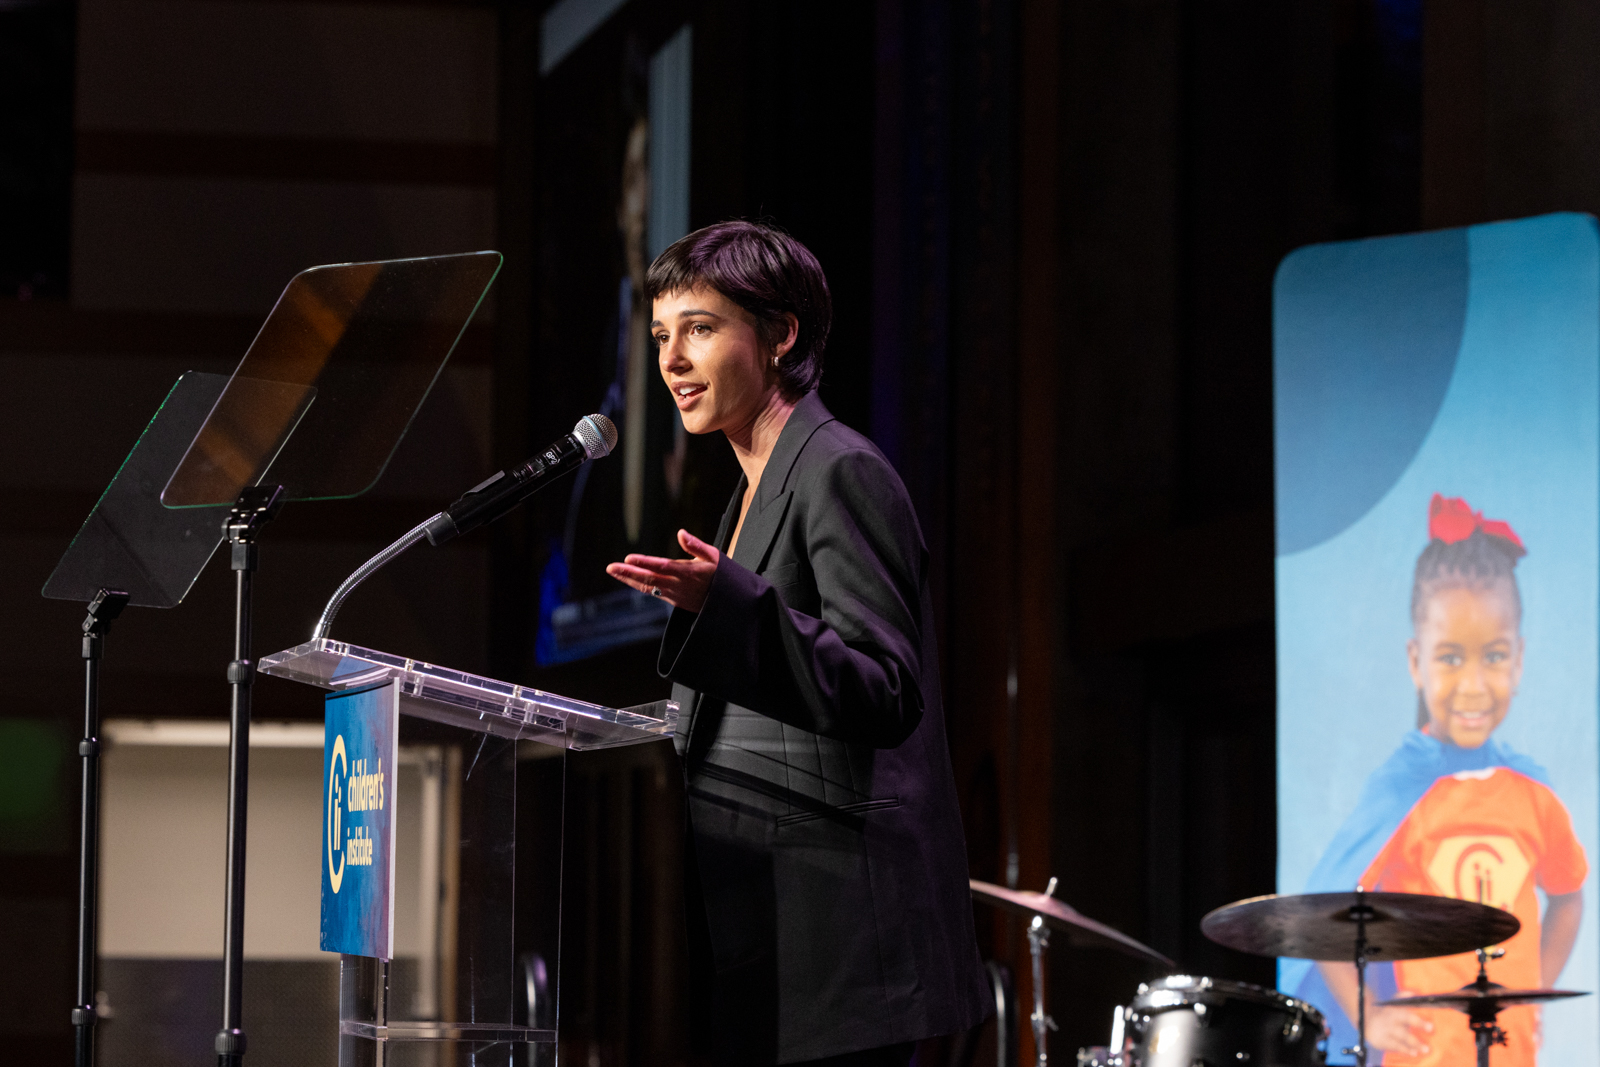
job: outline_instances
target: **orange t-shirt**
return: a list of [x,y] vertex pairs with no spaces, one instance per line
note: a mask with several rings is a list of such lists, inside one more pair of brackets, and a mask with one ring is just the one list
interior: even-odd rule
[[[1511,988],[1540,987],[1540,921],[1536,885],[1552,896],[1575,892],[1582,886],[1588,871],[1584,850],[1574,835],[1568,810],[1547,786],[1505,767],[1463,772],[1438,779],[1417,803],[1363,875],[1362,884],[1375,891],[1421,893],[1485,902],[1512,912],[1523,925],[1505,945],[1506,956],[1489,964],[1489,979]],[[1420,1058],[1385,1052],[1385,1067],[1425,1067],[1474,1063],[1474,1040],[1465,1013],[1440,1008],[1426,1013],[1436,1029],[1426,1039],[1431,1052]],[[1475,952],[1446,957],[1395,962],[1395,978],[1401,996],[1454,991],[1474,980],[1478,969]],[[1533,1067],[1537,1059],[1538,1007],[1526,1006],[1502,1010],[1497,1022],[1507,1033],[1507,1046],[1495,1048],[1492,1059],[1501,1067]]]

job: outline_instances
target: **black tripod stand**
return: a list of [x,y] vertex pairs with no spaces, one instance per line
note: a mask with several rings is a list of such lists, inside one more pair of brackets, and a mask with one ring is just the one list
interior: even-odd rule
[[70,1014],[75,1033],[75,1067],[93,1067],[97,996],[96,985],[98,872],[100,718],[98,704],[98,678],[104,638],[114,620],[130,600],[127,592],[101,588],[88,606],[88,613],[82,624],[82,657],[85,663],[84,702],[84,732],[77,750],[82,760],[77,1001]]
[[256,539],[261,529],[279,513],[286,498],[281,486],[255,486],[243,491],[223,524],[236,582],[234,657],[226,672],[231,688],[224,965],[223,1024],[214,1041],[220,1067],[240,1067],[247,1041],[242,1026],[242,984],[245,874],[251,692],[256,667],[251,657],[252,580],[259,561]]

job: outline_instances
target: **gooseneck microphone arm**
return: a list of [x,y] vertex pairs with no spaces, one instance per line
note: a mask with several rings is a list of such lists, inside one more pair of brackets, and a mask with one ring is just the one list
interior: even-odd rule
[[326,637],[335,616],[345,600],[357,586],[385,565],[424,538],[428,526],[443,516],[441,512],[413,529],[364,563],[341,583],[325,607],[313,631],[312,641]]
[[357,568],[336,590],[324,609],[312,633],[313,642],[326,637],[336,615],[346,598],[367,578],[424,538],[436,546],[503,516],[540,489],[591,460],[610,454],[618,440],[617,430],[611,420],[600,413],[581,418],[573,430],[521,465],[498,472],[466,493],[446,509],[424,521]]

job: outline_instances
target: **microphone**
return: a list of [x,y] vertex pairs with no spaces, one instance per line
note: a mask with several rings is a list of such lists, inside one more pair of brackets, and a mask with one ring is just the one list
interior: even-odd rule
[[326,638],[334,618],[347,596],[372,574],[424,538],[437,546],[508,513],[540,488],[589,461],[609,454],[617,443],[618,433],[612,421],[603,414],[593,414],[580,419],[570,434],[565,435],[521,465],[498,472],[474,487],[443,511],[415,527],[354,571],[337,589],[325,607],[312,633],[313,642]]
[[535,492],[590,460],[609,455],[618,441],[618,432],[612,421],[603,414],[592,414],[580,419],[574,429],[522,464],[496,473],[470,490],[424,525],[424,533],[430,543],[437,546],[506,514]]

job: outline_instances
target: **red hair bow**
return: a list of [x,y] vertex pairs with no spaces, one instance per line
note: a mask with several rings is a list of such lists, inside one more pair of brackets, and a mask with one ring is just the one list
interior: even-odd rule
[[1521,540],[1508,523],[1500,520],[1485,520],[1480,512],[1474,512],[1463,498],[1446,498],[1435,492],[1429,506],[1429,536],[1448,544],[1453,544],[1466,540],[1476,531],[1507,540],[1524,554],[1526,550]]

